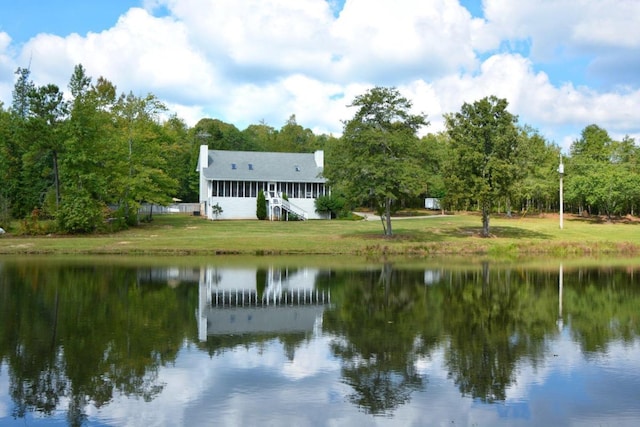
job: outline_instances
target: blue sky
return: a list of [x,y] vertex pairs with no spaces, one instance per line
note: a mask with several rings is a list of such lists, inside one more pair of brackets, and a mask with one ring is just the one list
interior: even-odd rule
[[130,8],[141,6],[141,1],[135,0],[99,0],[95,1],[45,0],[0,0],[2,14],[0,14],[0,30],[9,34],[15,43],[21,44],[40,33],[49,33],[64,36],[74,33],[85,34],[89,32],[99,32],[113,26],[121,15]]
[[51,0],[0,0],[0,101],[9,106],[16,67],[30,66],[35,84],[55,83],[65,90],[74,65],[81,62],[94,79],[103,76],[115,83],[120,91],[156,95],[191,126],[204,117],[213,117],[235,124],[240,129],[263,120],[278,129],[295,113],[298,123],[317,132],[340,134],[342,122],[354,113],[345,106],[356,96],[376,85],[397,86],[432,123],[424,132],[443,131],[443,114],[459,110],[463,102],[472,102],[490,94],[508,99],[511,111],[519,116],[520,123],[531,125],[550,141],[566,150],[582,129],[593,122],[608,130],[613,138],[629,135],[640,141],[640,2],[633,0],[429,0],[269,0],[119,0],[105,1]]

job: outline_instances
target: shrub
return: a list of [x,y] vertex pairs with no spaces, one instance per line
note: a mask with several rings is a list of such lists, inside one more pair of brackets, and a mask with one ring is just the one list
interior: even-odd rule
[[267,214],[266,199],[264,195],[264,192],[260,191],[258,193],[257,200],[256,215],[259,220],[264,220],[267,218]]
[[331,195],[322,195],[317,198],[315,202],[316,212],[321,213],[329,213],[333,219],[338,216],[340,212],[344,209],[345,205],[345,201],[343,198]]
[[93,199],[87,193],[80,193],[69,197],[64,200],[57,213],[56,217],[60,230],[69,233],[90,233],[96,231],[98,228],[103,226],[104,217],[102,204]]

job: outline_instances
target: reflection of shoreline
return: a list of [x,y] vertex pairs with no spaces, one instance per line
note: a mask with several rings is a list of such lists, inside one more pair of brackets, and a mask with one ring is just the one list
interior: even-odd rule
[[311,332],[318,321],[321,321],[325,306],[330,303],[330,293],[314,289],[319,270],[313,269],[299,269],[293,270],[273,268],[265,269],[241,269],[208,268],[201,270],[199,290],[199,305],[196,315],[198,322],[198,335],[200,341],[205,341],[209,335],[235,335],[265,333],[288,333]]

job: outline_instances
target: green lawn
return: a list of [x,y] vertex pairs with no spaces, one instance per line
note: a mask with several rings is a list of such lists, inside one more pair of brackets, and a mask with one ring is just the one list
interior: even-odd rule
[[393,221],[394,234],[393,238],[384,238],[380,221],[335,221],[273,222],[252,220],[240,221],[208,221],[201,218],[183,215],[156,216],[153,222],[130,230],[107,235],[22,237],[6,235],[0,237],[0,254],[50,253],[65,254],[253,254],[267,255],[272,254],[393,255],[432,256],[458,254],[502,256],[525,255],[599,255],[609,254],[634,255],[640,254],[640,222],[622,221],[611,223],[565,217],[564,229],[560,230],[557,216],[514,218],[491,217],[491,238],[478,237],[481,224],[479,216],[462,214],[440,217],[413,219],[397,219]]

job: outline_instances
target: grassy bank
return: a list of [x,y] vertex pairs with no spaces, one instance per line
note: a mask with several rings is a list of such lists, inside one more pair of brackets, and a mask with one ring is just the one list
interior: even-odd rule
[[491,218],[492,238],[479,238],[480,218],[474,215],[457,215],[427,218],[398,219],[393,221],[394,235],[391,239],[383,237],[381,225],[378,221],[333,221],[273,222],[252,220],[242,221],[208,221],[197,217],[178,215],[156,216],[153,222],[134,229],[107,235],[21,237],[6,235],[0,237],[0,254],[184,254],[197,255],[226,254],[277,255],[281,254],[382,255],[424,256],[461,255],[517,256],[522,255],[619,255],[631,256],[640,254],[640,223],[629,221],[606,222],[565,217],[564,229],[560,230],[557,216],[514,218]]

